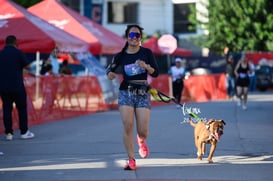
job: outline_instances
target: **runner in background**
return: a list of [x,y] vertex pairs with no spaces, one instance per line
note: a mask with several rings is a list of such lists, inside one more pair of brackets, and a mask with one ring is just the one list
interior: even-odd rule
[[174,98],[180,103],[184,85],[185,69],[184,65],[183,67],[182,64],[182,59],[180,58],[176,58],[175,61],[175,65],[170,68],[169,74],[171,75],[172,79],[172,90]]
[[242,109],[245,110],[247,109],[246,103],[247,103],[248,94],[249,78],[249,73],[253,72],[252,71],[248,62],[245,56],[246,55],[242,55],[241,59],[240,59],[235,68],[235,71],[234,71],[236,78],[236,86],[238,101],[238,106],[241,106],[242,104]]

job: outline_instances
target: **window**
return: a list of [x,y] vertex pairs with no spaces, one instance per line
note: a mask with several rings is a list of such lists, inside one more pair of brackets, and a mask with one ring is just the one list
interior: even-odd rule
[[196,5],[193,3],[183,3],[181,4],[174,4],[174,33],[195,33],[196,31],[196,29],[192,30],[188,29],[190,28],[188,27],[192,25],[192,23],[190,23],[188,19],[190,12],[190,8],[188,7],[192,4]]
[[108,11],[107,9],[108,15],[108,23],[117,23],[115,24],[124,23],[137,23],[138,11],[138,3],[126,2],[108,2]]
[[80,1],[78,0],[61,0],[61,2],[67,6],[68,6],[74,10],[78,12],[80,12]]

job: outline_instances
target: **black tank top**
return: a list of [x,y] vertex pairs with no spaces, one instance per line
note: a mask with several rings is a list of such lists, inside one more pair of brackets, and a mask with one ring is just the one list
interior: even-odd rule
[[249,78],[248,77],[249,66],[248,63],[246,67],[244,67],[242,65],[242,63],[240,63],[240,65],[237,72],[238,72],[240,80],[241,79]]
[[242,67],[242,63],[240,63],[240,65],[237,72],[239,73],[237,74],[244,73],[242,74],[247,74],[249,70],[249,66],[248,63],[246,67]]

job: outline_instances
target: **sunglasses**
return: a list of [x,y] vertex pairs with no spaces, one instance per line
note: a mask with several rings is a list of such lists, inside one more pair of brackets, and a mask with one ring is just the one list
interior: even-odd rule
[[140,33],[136,32],[130,32],[128,36],[131,40],[132,39],[135,38],[133,37],[140,38],[141,34],[140,36]]

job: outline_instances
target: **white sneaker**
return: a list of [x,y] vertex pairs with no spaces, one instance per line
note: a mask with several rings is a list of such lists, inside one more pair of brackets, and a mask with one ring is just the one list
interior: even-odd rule
[[9,134],[6,134],[6,140],[8,141],[12,141],[13,139],[13,135],[11,133],[7,133]]
[[241,106],[241,101],[240,98],[237,102],[237,106]]
[[243,105],[242,108],[244,110],[248,109],[247,108],[246,105]]
[[33,133],[28,130],[25,134],[21,134],[21,139],[30,139],[35,137],[34,133]]

